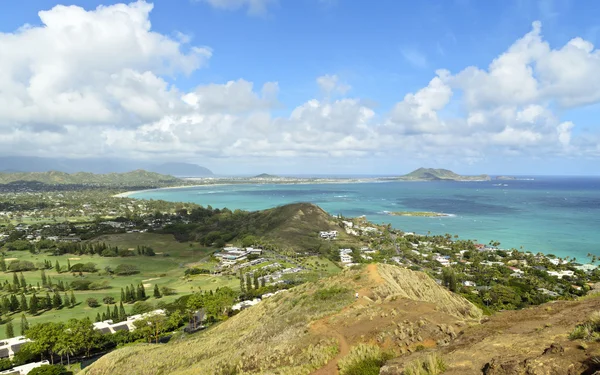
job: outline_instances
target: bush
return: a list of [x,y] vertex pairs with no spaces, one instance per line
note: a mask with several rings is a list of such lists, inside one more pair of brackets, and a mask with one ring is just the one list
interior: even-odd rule
[[110,288],[109,282],[107,280],[103,280],[101,281],[93,282],[89,285],[89,289],[92,290],[97,290],[106,289]]
[[142,301],[139,301],[133,304],[131,311],[131,314],[134,315],[146,313],[154,310],[154,307],[150,303]]
[[33,262],[27,261],[18,260],[14,260],[9,263],[8,267],[8,271],[17,272],[34,270],[35,266]]
[[359,344],[351,349],[349,354],[341,360],[339,362],[340,375],[378,375],[381,367],[390,356],[389,354],[382,352],[378,346],[363,344]]
[[115,268],[114,272],[118,275],[130,275],[139,273],[139,271],[137,267],[133,265],[124,264],[120,264]]
[[85,272],[92,273],[97,271],[96,266],[96,264],[94,263],[89,262],[89,263],[82,264],[84,263],[77,263],[71,266],[70,272],[74,273],[79,272]]
[[586,340],[597,341],[600,336],[600,312],[593,312],[590,316],[584,323],[577,325],[573,331],[569,334],[569,339],[573,340],[582,339]]
[[326,300],[333,299],[337,297],[341,294],[349,293],[348,292],[349,290],[345,288],[337,287],[331,287],[329,288],[325,288],[317,290],[314,294],[314,298],[320,300]]
[[87,280],[75,280],[71,282],[71,289],[76,290],[89,290],[92,283],[91,281]]
[[168,287],[164,286],[160,288],[160,290],[162,295],[165,296],[175,295],[176,293],[175,289]]
[[90,307],[92,308],[99,307],[100,305],[96,298],[87,298],[86,300],[86,304]]
[[27,374],[32,375],[64,375],[71,374],[71,372],[67,371],[65,367],[61,365],[43,365],[41,366],[33,369]]
[[404,370],[403,375],[437,375],[441,374],[446,370],[446,366],[443,360],[440,356],[435,353],[429,355],[425,358],[421,360],[416,360],[411,362],[406,365]]
[[184,274],[187,275],[210,274],[210,270],[206,269],[202,269],[194,267],[193,268],[189,268],[184,271]]
[[110,296],[104,296],[102,300],[104,304],[114,304],[115,302],[115,301],[114,297]]

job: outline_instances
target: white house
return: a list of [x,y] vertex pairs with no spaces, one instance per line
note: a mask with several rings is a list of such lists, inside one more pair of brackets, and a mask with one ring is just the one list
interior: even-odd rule
[[29,374],[29,372],[35,368],[40,367],[43,365],[49,365],[50,363],[49,361],[45,360],[40,362],[30,363],[20,366],[15,367],[11,369],[0,372],[0,374],[5,375],[25,375]]
[[572,277],[574,274],[574,272],[569,270],[565,270],[563,271],[548,271],[548,274],[551,276],[555,276],[561,279],[565,276]]
[[261,299],[257,298],[256,298],[252,300],[244,301],[240,302],[232,306],[232,310],[242,310],[249,307],[253,306],[261,302]]
[[12,358],[20,349],[22,345],[28,342],[32,341],[24,336],[18,336],[0,341],[0,358]]
[[348,254],[344,254],[340,253],[340,259],[342,263],[352,263],[352,256]]

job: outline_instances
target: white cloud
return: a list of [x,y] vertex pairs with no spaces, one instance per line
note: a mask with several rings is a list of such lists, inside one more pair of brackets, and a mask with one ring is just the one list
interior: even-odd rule
[[[406,157],[442,161],[452,159],[471,163],[485,159],[486,155],[600,155],[597,134],[588,135],[587,140],[572,134],[575,124],[556,111],[600,102],[600,73],[599,54],[592,44],[579,37],[554,50],[542,37],[540,23],[534,23],[532,29],[484,68],[470,66],[454,74],[440,69],[425,87],[403,96],[390,111],[375,112],[361,98],[344,98],[351,88],[336,75],[322,75],[315,80],[324,95],[318,99],[310,99],[290,109],[289,115],[277,115],[279,86],[277,82],[255,83],[242,79],[202,85],[185,91],[170,83],[172,78],[192,73],[203,67],[212,54],[210,48],[191,45],[191,37],[174,33],[172,38],[152,30],[149,16],[153,5],[139,1],[128,5],[119,4],[86,11],[82,8],[58,6],[40,14],[44,27],[26,26],[13,33],[0,34],[0,149],[4,153],[34,153],[58,156],[116,156],[143,158],[233,158],[237,160],[277,158],[314,158],[322,162],[328,158],[359,157],[385,158]],[[249,6],[248,2],[230,2],[228,6]]]
[[329,74],[318,77],[316,81],[322,91],[328,96],[334,94],[338,94],[345,95],[351,88],[351,86],[345,83],[341,82],[337,75],[327,75]]
[[203,2],[208,4],[215,8],[219,9],[230,10],[237,10],[241,8],[247,8],[249,14],[254,15],[264,15],[267,13],[269,5],[277,3],[277,0],[194,0],[196,1]]

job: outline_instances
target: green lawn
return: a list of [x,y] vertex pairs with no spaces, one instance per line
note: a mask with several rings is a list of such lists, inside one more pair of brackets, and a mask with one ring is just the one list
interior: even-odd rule
[[[146,233],[133,233],[104,236],[92,241],[101,241],[124,248],[135,248],[139,245],[150,246],[157,252],[156,256],[115,257],[111,258],[85,255],[80,256],[72,255],[53,256],[45,253],[35,255],[25,251],[8,251],[5,258],[8,264],[12,258],[40,263],[47,259],[54,265],[57,260],[64,271],[68,261],[72,264],[94,262],[100,272],[92,274],[84,273],[83,279],[94,281],[108,281],[110,289],[74,292],[78,303],[75,307],[47,311],[36,316],[26,315],[30,324],[51,321],[65,321],[71,318],[79,318],[89,317],[94,320],[97,313],[106,311],[106,306],[101,303],[104,296],[113,296],[118,303],[120,299],[120,290],[131,284],[136,285],[143,282],[149,302],[154,303],[161,301],[169,302],[185,294],[200,290],[209,290],[224,286],[239,288],[239,279],[229,276],[200,275],[184,278],[184,270],[192,264],[201,266],[207,261],[214,250],[201,247],[197,244],[179,243],[170,235]],[[128,276],[105,275],[105,267],[115,268],[119,264],[135,265],[141,273]],[[82,277],[68,272],[57,273],[54,268],[45,271],[47,277],[51,277],[54,283],[60,280],[67,284]],[[175,289],[177,294],[173,296],[165,296],[159,300],[152,297],[155,284]],[[22,272],[27,283],[36,286],[41,280],[41,271]],[[90,297],[96,298],[102,305],[97,308],[89,308],[84,301]],[[12,316],[16,334],[20,333],[20,312]],[[0,273],[0,282],[7,280],[12,283],[13,273]],[[5,329],[0,325],[0,339],[5,337]],[[37,296],[45,296],[44,290]],[[129,311],[131,305],[126,305],[126,310]]]

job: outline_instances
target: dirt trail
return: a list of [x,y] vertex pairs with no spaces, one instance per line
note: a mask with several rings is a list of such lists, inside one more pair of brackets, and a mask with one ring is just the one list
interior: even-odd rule
[[313,334],[335,338],[338,342],[339,346],[339,353],[323,367],[315,371],[310,375],[327,375],[338,374],[338,362],[350,352],[350,345],[345,336],[339,332],[336,328],[332,327],[329,322],[330,318],[343,313],[350,309],[370,303],[369,300],[361,297],[370,297],[373,284],[378,285],[384,283],[383,278],[379,275],[376,264],[369,264],[366,269],[370,281],[369,285],[358,290],[359,298],[354,302],[343,309],[338,313],[330,315],[312,323],[310,327]]

